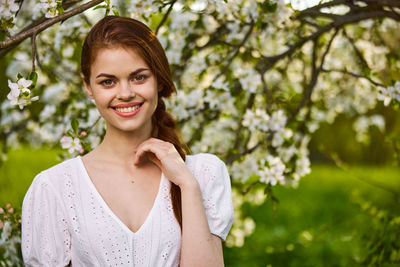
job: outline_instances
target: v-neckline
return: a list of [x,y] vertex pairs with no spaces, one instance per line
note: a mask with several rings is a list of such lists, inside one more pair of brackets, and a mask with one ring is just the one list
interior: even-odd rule
[[78,160],[80,164],[81,170],[83,173],[86,180],[94,193],[100,202],[101,204],[111,217],[119,224],[120,224],[123,229],[129,234],[134,236],[141,232],[142,229],[146,227],[147,222],[151,219],[152,213],[154,213],[154,211],[158,202],[158,201],[163,184],[164,176],[163,172],[161,172],[161,174],[158,191],[152,207],[145,220],[141,226],[140,226],[136,232],[133,232],[111,209],[105,201],[98,190],[97,189],[89,175],[81,157],[77,156]]

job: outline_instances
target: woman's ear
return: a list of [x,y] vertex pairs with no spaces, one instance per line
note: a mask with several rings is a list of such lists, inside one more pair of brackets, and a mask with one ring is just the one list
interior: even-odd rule
[[83,84],[84,82],[84,86],[85,90],[89,97],[93,99],[93,95],[91,86],[84,81]]
[[93,99],[93,95],[91,86],[89,85],[91,84],[87,84],[86,81],[86,80],[83,74],[81,72],[81,78],[83,82],[85,90],[88,96]]

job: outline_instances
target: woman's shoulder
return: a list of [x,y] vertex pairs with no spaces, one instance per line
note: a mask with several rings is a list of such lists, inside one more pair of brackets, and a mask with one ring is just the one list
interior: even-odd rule
[[217,155],[209,153],[200,153],[192,155],[188,155],[186,161],[187,166],[191,169],[195,176],[198,180],[211,178],[213,177],[217,177],[229,175],[225,163]]
[[27,191],[24,198],[23,203],[23,207],[28,207],[28,206],[41,201],[46,201],[49,199],[59,199],[65,190],[64,191],[65,186],[72,186],[71,180],[66,177],[67,176],[73,177],[75,171],[79,165],[79,157],[76,158],[68,159],[40,172],[33,178],[32,182]]
[[217,155],[209,153],[196,153],[198,154],[189,155],[185,156],[188,158],[186,160],[190,162],[197,163],[202,163],[214,165],[220,165],[225,164]]
[[75,157],[75,158],[68,159],[61,162],[50,167],[49,168],[42,171],[35,176],[33,182],[31,183],[57,183],[63,180],[64,175],[71,175],[76,169],[79,165],[79,157]]

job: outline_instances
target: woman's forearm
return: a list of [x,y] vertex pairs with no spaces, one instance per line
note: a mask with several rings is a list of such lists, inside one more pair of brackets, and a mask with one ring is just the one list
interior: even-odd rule
[[183,226],[181,248],[181,267],[194,266],[220,267],[224,265],[222,251],[220,247],[218,247],[214,240],[214,236],[210,232],[202,198],[200,187],[196,179],[193,177],[192,182],[181,187],[182,211],[182,222]]

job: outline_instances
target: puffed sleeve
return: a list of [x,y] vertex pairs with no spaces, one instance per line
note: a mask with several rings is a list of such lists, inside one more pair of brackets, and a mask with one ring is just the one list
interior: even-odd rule
[[67,266],[71,259],[70,248],[71,240],[65,216],[64,208],[59,197],[53,187],[49,182],[46,174],[43,172],[36,176],[26,194],[23,201],[21,223],[22,227],[21,246],[23,256],[23,260],[26,266]]
[[225,240],[231,228],[233,221],[233,209],[231,187],[230,177],[227,169],[225,163],[213,154],[202,153],[197,155],[199,157],[196,169],[201,190],[205,209],[210,231],[212,234],[217,235],[223,240]]

